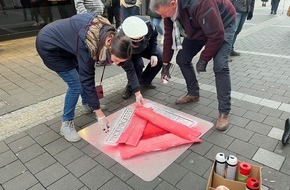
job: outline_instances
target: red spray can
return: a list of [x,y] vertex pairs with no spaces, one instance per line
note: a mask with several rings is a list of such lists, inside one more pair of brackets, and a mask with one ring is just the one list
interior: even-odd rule
[[246,190],[259,190],[260,186],[260,184],[259,180],[258,180],[255,178],[248,178],[246,184]]

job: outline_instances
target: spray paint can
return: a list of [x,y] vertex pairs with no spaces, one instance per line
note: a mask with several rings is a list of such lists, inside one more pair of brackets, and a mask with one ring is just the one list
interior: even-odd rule
[[217,153],[216,156],[215,160],[216,162],[216,166],[215,170],[217,174],[224,177],[225,168],[226,164],[226,158],[224,153]]
[[236,157],[237,156],[231,155],[230,154],[227,158],[227,162],[226,160],[227,163],[226,178],[231,180],[235,180],[237,165],[238,161]]
[[258,190],[260,188],[260,184],[259,180],[258,180],[255,178],[248,178],[246,182],[246,190]]
[[246,183],[246,181],[248,178],[250,174],[251,169],[251,165],[245,162],[241,162],[239,165],[238,181]]

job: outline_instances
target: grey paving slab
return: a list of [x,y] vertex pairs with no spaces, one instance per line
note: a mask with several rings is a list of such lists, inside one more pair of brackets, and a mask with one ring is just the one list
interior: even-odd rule
[[39,155],[44,153],[45,151],[41,146],[37,144],[33,144],[33,145],[21,151],[16,154],[19,159],[24,163],[25,163],[30,160],[38,156]]
[[227,148],[234,140],[234,138],[227,135],[223,133],[221,133],[217,131],[214,132],[206,139],[210,142],[216,145],[220,146],[224,148]]
[[109,169],[114,175],[118,176],[121,180],[126,181],[131,178],[134,174],[126,168],[120,164],[118,163],[117,163]]
[[74,176],[79,177],[83,175],[90,170],[90,169],[95,167],[95,166],[99,164],[94,160],[88,156],[86,155],[84,155],[79,158],[75,160],[69,164],[68,163],[67,168]]
[[275,139],[280,140],[281,140],[282,135],[283,137],[284,130],[283,130],[273,127],[271,131],[269,132],[268,136]]
[[9,151],[9,147],[4,143],[6,142],[0,141],[0,154],[7,151],[8,149]]
[[2,184],[6,182],[27,171],[27,170],[23,164],[18,160],[15,161],[0,168],[0,183]]
[[47,187],[47,190],[69,190],[78,190],[82,187],[84,186],[82,182],[79,181],[76,177],[71,174],[68,174],[57,181],[51,185]]
[[286,175],[282,173],[268,167],[263,167],[262,174],[263,178],[263,182],[262,183],[267,187],[269,187],[269,189],[273,189],[277,190],[282,189],[290,189],[290,187],[289,176]]
[[96,157],[97,156],[102,153],[102,152],[90,144],[88,144],[80,150],[84,151],[83,152],[92,158]]
[[52,130],[50,130],[34,138],[36,142],[42,146],[44,146],[60,138],[61,137],[60,134]]
[[265,120],[266,116],[266,115],[251,111],[247,111],[243,116],[244,117],[254,121],[261,122],[263,122]]
[[284,129],[284,126],[285,120],[280,119],[275,117],[269,116],[267,116],[265,120],[262,122],[268,125],[282,129]]
[[201,175],[202,175],[208,170],[212,163],[210,160],[205,159],[201,156],[195,153],[190,153],[180,164],[180,165],[194,173]]
[[114,189],[123,190],[132,190],[134,189],[127,184],[118,178],[116,177],[115,177],[107,183],[103,185],[103,186],[98,189],[103,190],[116,190]]
[[95,190],[101,187],[102,186],[114,177],[114,175],[106,169],[100,165],[97,165],[97,166],[93,168],[85,174],[79,178],[82,182],[83,183],[89,188],[93,190]]
[[243,127],[247,126],[247,124],[252,120],[243,117],[237,116],[232,114],[230,117],[230,123],[231,123],[237,126]]
[[84,155],[84,153],[80,150],[77,148],[73,146],[70,146],[70,147],[55,155],[54,156],[58,161],[60,163],[65,166]]
[[138,190],[150,190],[155,189],[156,186],[162,182],[162,179],[158,177],[153,180],[148,182],[149,181],[145,181],[138,177],[138,176],[135,175],[131,177],[127,182],[133,189]]
[[68,174],[69,173],[67,169],[60,164],[58,163],[56,163],[35,174],[36,177],[40,182],[43,186],[47,188],[48,186],[57,181],[61,178]]
[[3,184],[4,189],[7,190],[14,190],[27,189],[33,186],[38,182],[37,180],[30,172],[26,171],[27,172],[22,173],[16,177]]
[[286,158],[281,168],[281,171],[287,175],[290,175],[290,158]]
[[177,188],[165,181],[163,181],[154,189],[157,190],[179,190]]
[[17,160],[17,157],[12,151],[8,150],[7,151],[0,154],[0,168],[1,168]]
[[189,149],[196,153],[200,155],[204,155],[203,156],[213,147],[213,144],[206,141],[201,142],[203,143],[197,143],[192,145]]
[[250,121],[248,125],[247,124],[246,129],[259,133],[263,135],[266,135],[271,131],[272,127],[265,124],[254,121]]
[[182,190],[192,190],[193,188],[196,189],[204,189],[206,188],[207,180],[203,178],[198,175],[191,172],[188,172],[184,177],[176,186],[178,188]]
[[44,124],[39,124],[41,125],[38,125],[27,130],[26,129],[26,133],[32,137],[33,138],[37,137],[51,130],[48,126]]
[[266,137],[260,134],[256,133],[251,137],[250,141],[249,139],[249,143],[250,143],[257,146],[261,148],[263,148],[270,151],[274,151],[274,150],[278,144],[278,140],[276,139],[274,139],[270,137]]
[[281,170],[280,169],[285,159],[285,157],[279,155],[267,150],[260,148],[258,150],[253,157],[253,161],[254,160],[263,164],[271,168],[273,168],[277,170]]
[[108,168],[108,169],[117,163],[116,162],[116,161],[111,158],[107,155],[103,153],[99,154],[95,159],[99,163],[106,168]]
[[37,183],[37,184],[28,189],[29,190],[45,190],[45,188],[39,183]]
[[45,146],[44,145],[44,149],[52,155],[54,156],[55,155],[71,146],[72,145],[63,138],[60,138],[56,140]]
[[160,174],[160,177],[169,183],[173,185],[176,185],[188,172],[188,170],[180,165],[175,163],[173,163]]
[[29,169],[31,173],[35,174],[52,165],[52,164],[56,163],[56,159],[54,158],[50,155],[48,153],[44,153],[31,160],[26,163],[25,162],[25,166]]
[[238,139],[235,139],[232,144],[228,147],[229,150],[238,154],[243,155],[243,156],[248,158],[252,158],[252,157],[256,152],[258,149],[258,147],[249,143],[242,141]]
[[12,151],[16,153],[34,144],[35,144],[35,142],[31,137],[27,136],[26,136],[22,138],[8,144],[8,145]]
[[248,130],[240,127],[234,126],[230,128],[227,132],[227,134],[233,137],[247,142],[252,136],[253,136],[254,132]]

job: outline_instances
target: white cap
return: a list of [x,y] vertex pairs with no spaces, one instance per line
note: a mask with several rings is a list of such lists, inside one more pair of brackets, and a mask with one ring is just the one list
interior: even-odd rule
[[217,153],[215,158],[217,162],[221,163],[225,163],[226,161],[226,159],[225,154],[220,152],[221,153]]
[[238,161],[236,156],[232,155],[229,155],[227,159],[227,164],[231,166],[233,166],[237,165]]
[[131,38],[135,39],[140,38],[144,36],[148,33],[148,28],[145,22],[140,18],[136,16],[130,16],[123,21],[122,26],[123,31],[125,35]]

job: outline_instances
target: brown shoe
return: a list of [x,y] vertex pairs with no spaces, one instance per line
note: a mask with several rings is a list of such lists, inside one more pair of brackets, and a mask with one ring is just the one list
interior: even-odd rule
[[178,104],[184,104],[189,102],[198,101],[199,100],[199,96],[197,96],[186,94],[188,95],[182,96],[184,97],[179,97],[176,101],[175,103]]
[[227,129],[229,126],[229,120],[228,115],[227,115],[223,113],[221,115],[220,113],[216,123],[216,129],[222,131],[228,130]]

